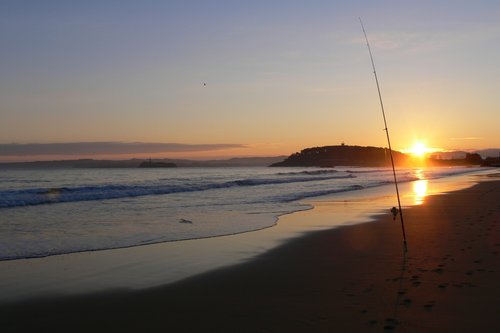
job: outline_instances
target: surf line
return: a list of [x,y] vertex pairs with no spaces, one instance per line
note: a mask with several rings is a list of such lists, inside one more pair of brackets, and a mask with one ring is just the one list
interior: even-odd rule
[[398,204],[398,208],[394,207],[391,210],[394,220],[398,214],[400,218],[403,238],[403,249],[405,257],[408,250],[403,215],[400,198],[397,179],[391,145],[389,132],[387,124],[383,101],[382,97],[378,78],[368,38],[362,21],[359,16],[359,20],[365,38],[371,62],[374,76],[376,84],[382,113],[385,127],[384,130],[386,134],[388,145],[394,180]]

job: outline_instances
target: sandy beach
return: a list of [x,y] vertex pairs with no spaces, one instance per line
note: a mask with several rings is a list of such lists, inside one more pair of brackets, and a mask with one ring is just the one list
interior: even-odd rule
[[[0,304],[0,322],[3,332],[14,332],[40,330],[84,332],[92,331],[133,332],[158,331],[191,332],[375,332],[389,331],[408,332],[496,332],[500,330],[498,311],[500,296],[500,180],[498,174],[482,177],[477,186],[443,195],[430,196],[423,204],[404,210],[409,249],[407,257],[403,256],[400,225],[389,214],[377,215],[377,221],[308,233],[285,243],[244,263],[222,268],[163,286],[139,290],[117,290],[72,296],[50,297]],[[315,219],[315,209],[300,213],[299,218]]]
[[0,101],[0,333],[38,332],[313,333],[321,332],[500,333],[500,93],[500,18],[500,1],[312,1],[12,1],[0,1],[0,43],[2,47]]

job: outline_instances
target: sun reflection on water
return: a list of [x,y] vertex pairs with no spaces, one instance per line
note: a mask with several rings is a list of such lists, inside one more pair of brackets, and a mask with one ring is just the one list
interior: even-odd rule
[[413,186],[414,197],[415,205],[419,205],[423,203],[425,198],[428,194],[428,180],[424,179],[419,179],[421,180],[414,181],[412,186]]

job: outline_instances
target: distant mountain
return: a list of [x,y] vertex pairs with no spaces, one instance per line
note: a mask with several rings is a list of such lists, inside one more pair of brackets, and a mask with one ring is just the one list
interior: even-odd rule
[[465,157],[468,152],[464,151],[446,151],[442,152],[438,152],[432,153],[429,157],[433,159],[444,160],[457,159],[461,159],[465,158]]
[[491,157],[498,158],[500,155],[500,149],[498,148],[491,148],[489,149],[477,150],[474,152],[479,154],[484,158]]
[[140,168],[175,168],[178,166],[174,163],[156,162],[157,161],[148,160],[150,161],[145,161],[140,164],[139,167]]
[[[150,163],[149,159],[110,160],[77,159],[79,160],[38,161],[29,162],[0,163],[0,168],[87,168],[138,168],[143,162]],[[207,160],[203,161],[180,159],[152,159],[151,162],[156,165],[168,165],[173,164],[179,167],[241,167],[266,166],[283,160],[286,156],[278,156],[276,157],[256,157],[234,158],[222,160]]]
[[[271,165],[273,167],[324,167],[347,166],[372,166],[376,167],[385,166],[390,166],[390,156],[387,148],[356,146],[339,145],[335,146],[329,146],[308,148],[293,154],[282,161]],[[464,152],[460,151],[439,153],[432,154],[427,159],[421,159],[393,150],[392,153],[394,160],[396,166],[454,166],[477,165],[494,165],[498,164],[498,156],[490,158],[485,160],[479,153]],[[490,149],[487,153],[496,152],[496,149]]]
[[[295,167],[307,167],[311,166],[320,167],[349,166],[390,166],[390,157],[389,152],[386,148],[340,145],[330,146],[308,148],[291,155],[283,161],[270,165],[273,167],[280,167],[284,166]],[[401,164],[407,162],[409,156],[397,151],[392,151],[394,159],[396,164]]]
[[436,159],[441,159],[445,160],[450,159],[461,159],[465,158],[467,154],[474,153],[480,154],[482,158],[493,157],[499,157],[500,151],[500,149],[496,148],[492,148],[488,149],[476,150],[467,151],[463,151],[459,150],[453,151],[437,152],[432,154],[430,157]]
[[133,159],[129,160],[104,160],[82,159],[76,160],[64,160],[44,161],[22,162],[4,163],[0,163],[0,168],[27,168],[31,169],[46,168],[116,168],[137,168],[144,160]]
[[[217,160],[160,159],[151,159],[155,165],[162,166],[174,164],[178,167],[242,167],[265,166],[309,166],[328,167],[349,165],[354,166],[390,166],[390,160],[387,148],[339,145],[308,148],[289,156],[263,157],[248,157]],[[0,168],[22,168],[26,169],[47,168],[138,168],[144,162],[149,162],[149,159],[109,160],[79,159],[74,160],[39,161],[29,162],[0,163]],[[493,148],[469,152],[463,151],[441,152],[432,154],[427,161],[427,165],[468,165],[472,164],[466,158],[467,154],[478,153],[484,159],[488,157],[498,158],[500,149]],[[404,164],[412,158],[400,152],[393,151],[394,160],[397,165]]]

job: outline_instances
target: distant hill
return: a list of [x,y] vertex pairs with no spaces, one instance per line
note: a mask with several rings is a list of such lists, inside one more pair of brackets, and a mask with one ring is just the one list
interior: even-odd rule
[[475,153],[479,154],[482,158],[493,157],[499,157],[500,151],[500,149],[496,148],[491,148],[489,149],[476,150],[466,151],[454,151],[438,152],[434,153],[429,157],[436,159],[461,159],[465,158],[468,153]]
[[[0,163],[0,168],[31,168],[35,169],[40,168],[138,168],[144,162],[149,163],[149,159],[110,160],[77,159],[79,160],[36,161],[30,162]],[[256,157],[234,158],[222,160],[207,160],[203,161],[179,159],[153,159],[151,162],[158,165],[162,165],[174,164],[178,167],[241,167],[266,166],[283,160],[286,156],[278,156],[276,157]]]
[[454,159],[464,159],[467,153],[466,151],[446,151],[444,152],[438,152],[432,153],[429,157],[433,159],[449,160]]
[[[152,159],[153,164],[164,165],[174,164],[178,167],[242,167],[265,166],[315,166],[322,167],[345,166],[390,166],[390,158],[386,148],[342,145],[308,148],[289,156],[263,157],[249,157],[218,160],[159,159]],[[138,168],[144,162],[148,162],[148,159],[109,160],[79,159],[74,160],[37,161],[29,162],[0,163],[0,168],[18,168],[27,169],[50,168]],[[466,157],[471,154],[464,151],[454,151],[431,154],[425,163],[429,165],[444,166],[477,164]],[[500,149],[486,149],[474,151],[484,159],[488,157],[498,158]],[[411,160],[410,156],[397,151],[392,151],[396,165],[402,165]],[[495,158],[490,163],[496,164]]]
[[233,158],[225,160],[218,160],[196,161],[189,161],[190,164],[184,164],[182,163],[178,165],[187,166],[220,167],[241,167],[262,166],[266,166],[283,160],[286,156],[279,156],[275,157],[263,157]]
[[[384,148],[375,147],[371,147],[340,145],[330,146],[308,148],[291,155],[283,161],[270,165],[273,167],[280,167],[284,166],[295,167],[307,167],[311,166],[320,167],[349,166],[390,166],[390,156],[388,150]],[[397,151],[393,151],[394,163],[399,164],[405,163],[408,159],[407,155]]]
[[496,148],[489,148],[491,149],[486,149],[474,151],[483,157],[484,158],[491,157],[498,158],[500,155],[500,149]]
[[139,167],[140,168],[175,168],[178,166],[174,163],[156,162],[157,161],[148,160],[150,161],[145,161],[140,164]]
[[[373,167],[390,166],[390,156],[387,148],[358,146],[336,145],[303,149],[302,151],[292,154],[281,162],[273,163],[270,167],[324,167],[347,166],[360,166]],[[495,166],[499,163],[499,157],[490,157],[484,160],[479,152],[471,153],[459,151],[432,154],[427,159],[421,159],[393,150],[392,153],[394,160],[396,166],[461,166],[472,165]],[[489,149],[488,153],[495,153],[496,149]]]

